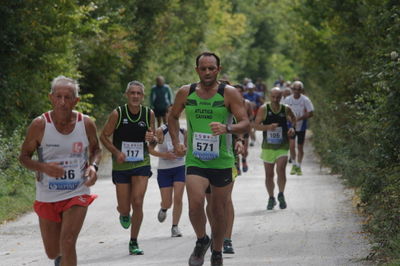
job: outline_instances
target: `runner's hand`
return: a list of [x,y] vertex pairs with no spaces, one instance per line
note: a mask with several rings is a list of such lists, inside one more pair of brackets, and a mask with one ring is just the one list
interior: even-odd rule
[[145,141],[149,142],[150,143],[155,141],[155,136],[153,132],[149,129],[146,133],[145,136]]
[[171,152],[166,152],[164,155],[164,159],[170,160],[174,160],[177,159],[177,155],[176,157],[175,153]]
[[241,140],[240,141],[236,141],[235,144],[235,153],[238,154],[243,154],[244,152],[244,146]]
[[211,122],[209,125],[214,136],[225,134],[227,133],[226,129],[226,125],[218,122]]
[[295,131],[294,128],[290,128],[288,131],[288,135],[290,136],[294,136],[295,135]]
[[178,143],[180,144],[174,145],[174,153],[177,157],[181,157],[185,156],[186,152],[186,146],[182,143]]
[[116,162],[120,164],[124,162],[125,162],[126,156],[124,153],[121,152],[120,151],[116,157]]
[[87,179],[84,184],[85,185],[88,187],[89,187],[95,184],[97,180],[97,172],[93,165],[89,165],[85,172],[85,176]]
[[270,127],[270,129],[271,131],[276,129],[277,128],[279,124],[277,123],[273,123],[269,125]]
[[64,176],[64,170],[60,165],[58,162],[51,162],[47,163],[44,163],[43,169],[42,173],[43,172],[49,176],[55,178],[59,178]]

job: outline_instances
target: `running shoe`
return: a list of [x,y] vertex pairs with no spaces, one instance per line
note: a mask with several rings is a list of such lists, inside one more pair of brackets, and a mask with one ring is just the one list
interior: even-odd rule
[[267,208],[267,210],[272,210],[277,203],[274,197],[270,197],[268,201]]
[[222,254],[217,254],[213,253],[211,256],[211,266],[223,266],[223,261]]
[[140,249],[137,242],[131,241],[129,243],[129,251],[130,255],[142,255],[144,254],[143,250]]
[[189,259],[189,266],[199,266],[203,265],[204,261],[204,256],[211,243],[211,242],[210,238],[206,235],[206,238],[207,242],[205,243],[203,243],[198,240],[197,239],[196,245]]
[[302,167],[297,167],[297,171],[296,172],[298,176],[302,176],[303,174],[301,168]]
[[232,245],[232,240],[230,239],[224,239],[223,248],[223,253],[226,254],[233,254],[235,253]]
[[243,172],[247,172],[248,171],[248,167],[247,162],[242,162],[242,166]]
[[129,228],[131,223],[131,219],[130,215],[126,216],[120,215],[119,218],[121,226],[125,229],[128,229]]
[[161,223],[165,221],[167,215],[167,211],[164,211],[161,207],[158,213],[158,214],[157,218],[158,216],[158,221]]
[[295,165],[293,165],[291,170],[290,173],[291,175],[295,175],[297,172],[297,168],[299,168]]
[[56,266],[60,266],[61,264],[61,256],[58,256],[54,261],[54,265]]
[[177,227],[179,226],[173,226],[171,229],[171,237],[182,237],[182,234],[179,228]]
[[279,193],[277,198],[279,202],[279,205],[280,209],[285,209],[287,206],[284,195],[280,193]]

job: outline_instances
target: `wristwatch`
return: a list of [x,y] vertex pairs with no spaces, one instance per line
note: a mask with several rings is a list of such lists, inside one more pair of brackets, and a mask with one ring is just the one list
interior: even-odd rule
[[230,124],[226,124],[226,129],[227,133],[231,133],[232,132],[232,128]]
[[94,167],[96,172],[98,171],[98,165],[94,162],[91,164],[90,165]]

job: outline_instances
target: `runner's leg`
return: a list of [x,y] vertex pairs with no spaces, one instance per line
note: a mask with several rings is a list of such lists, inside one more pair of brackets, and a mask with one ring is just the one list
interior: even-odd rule
[[276,162],[277,168],[277,173],[278,177],[277,182],[279,190],[279,192],[284,192],[286,183],[286,174],[287,156],[283,156],[283,157],[278,158]]
[[275,186],[274,179],[274,168],[275,164],[268,163],[264,162],[265,174],[265,183],[268,194],[270,197],[274,197],[274,190]]
[[116,186],[116,194],[118,206],[117,207],[118,212],[123,216],[129,216],[130,212],[131,200],[131,184],[127,183],[117,183]]
[[182,200],[184,191],[185,183],[183,182],[174,182],[173,195],[174,204],[173,205],[173,219],[172,224],[174,225],[178,225],[178,223],[179,223],[182,211]]
[[53,259],[57,258],[60,254],[60,242],[61,226],[61,222],[57,223],[57,222],[52,221],[39,217],[39,225],[43,242],[45,250],[46,253],[49,259]]
[[204,207],[205,191],[209,183],[208,179],[202,177],[197,175],[187,175],[186,180],[186,186],[188,198],[189,206],[189,217],[194,230],[196,234],[197,238],[203,238],[206,233],[206,216],[204,211]]
[[148,180],[148,176],[132,176],[131,179],[132,186],[131,189],[131,201],[133,212],[132,218],[131,223],[132,221],[131,232],[131,238],[137,239],[140,229],[143,218],[143,205],[145,193],[147,189]]
[[218,251],[222,251],[223,241],[224,236],[226,229],[226,209],[227,199],[231,190],[232,190],[233,182],[228,185],[221,187],[211,186],[211,199],[212,203],[211,207],[213,223],[211,225],[212,229],[213,243],[213,250]]
[[60,241],[61,256],[62,255],[61,265],[67,265],[72,266],[77,265],[76,242],[84,221],[87,211],[87,207],[79,206],[72,206],[71,208],[63,212],[62,224],[61,228]]

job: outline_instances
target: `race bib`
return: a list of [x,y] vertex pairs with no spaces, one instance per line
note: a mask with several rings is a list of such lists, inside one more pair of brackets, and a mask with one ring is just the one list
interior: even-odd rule
[[195,132],[193,136],[193,155],[197,158],[201,160],[206,161],[215,159],[219,157],[219,136],[214,136],[211,134],[203,133],[199,133]]
[[124,142],[123,140],[122,145],[122,150],[121,150],[126,156],[125,162],[132,162],[143,161],[144,159],[144,147],[143,142]]
[[276,130],[267,130],[267,143],[270,144],[281,144],[283,141],[282,131],[282,127],[278,127],[274,129]]
[[72,158],[64,160],[50,160],[46,162],[57,162],[64,170],[64,176],[59,178],[50,177],[46,175],[48,179],[49,190],[74,190],[78,187],[82,180],[81,160],[76,158]]

